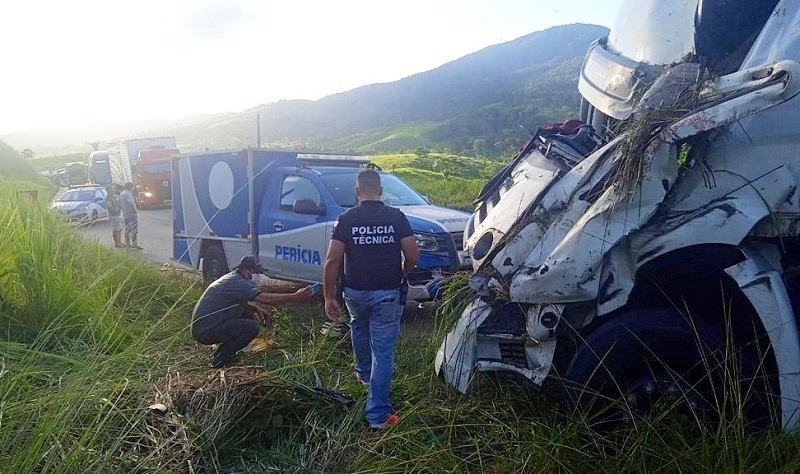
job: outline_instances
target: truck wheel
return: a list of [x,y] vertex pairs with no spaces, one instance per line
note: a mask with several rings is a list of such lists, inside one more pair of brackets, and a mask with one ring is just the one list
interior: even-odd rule
[[222,248],[219,244],[213,243],[215,244],[209,244],[204,247],[203,255],[200,257],[203,259],[202,270],[203,278],[206,283],[210,283],[214,281],[229,272],[228,264]]
[[677,415],[688,416],[688,420],[715,423],[725,414],[743,413],[749,425],[768,425],[774,417],[765,403],[764,390],[754,390],[758,363],[745,353],[726,349],[726,338],[721,327],[697,319],[692,323],[673,310],[637,310],[613,318],[590,333],[575,353],[566,372],[566,406],[587,415],[594,430],[604,432],[629,424],[633,416],[649,413],[657,406],[669,408]]

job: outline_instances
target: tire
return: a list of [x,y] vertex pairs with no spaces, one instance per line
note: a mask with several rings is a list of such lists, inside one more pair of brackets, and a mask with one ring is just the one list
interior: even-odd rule
[[620,315],[604,323],[587,336],[574,355],[565,374],[567,391],[565,401],[571,411],[579,411],[586,415],[594,431],[605,432],[624,426],[635,416],[650,413],[659,405],[703,423],[716,424],[725,414],[743,413],[747,424],[760,427],[773,417],[768,406],[763,403],[763,392],[751,391],[759,364],[743,352],[726,355],[726,343],[723,328],[696,318],[692,323],[674,310],[639,310]]
[[201,258],[203,259],[202,268],[202,272],[205,283],[210,283],[214,281],[229,272],[228,264],[223,250],[220,244],[216,243],[207,243],[204,248]]
[[90,223],[92,224],[96,222],[98,220],[99,216],[97,210],[95,209],[94,211],[93,209],[90,218]]

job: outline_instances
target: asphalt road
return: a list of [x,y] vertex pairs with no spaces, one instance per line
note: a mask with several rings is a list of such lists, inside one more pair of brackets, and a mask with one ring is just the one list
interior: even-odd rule
[[[138,236],[139,244],[144,250],[121,250],[141,257],[158,264],[171,262],[173,240],[172,235],[172,210],[170,206],[160,209],[139,210],[138,214],[139,228]],[[108,247],[113,248],[111,225],[107,219],[103,219],[92,224],[81,228],[81,233],[86,237]]]

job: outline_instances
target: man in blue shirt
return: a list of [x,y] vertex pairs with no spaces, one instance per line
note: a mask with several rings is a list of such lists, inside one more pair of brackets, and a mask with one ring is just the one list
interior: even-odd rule
[[124,221],[125,229],[124,234],[125,242],[125,246],[137,250],[143,250],[138,244],[138,217],[136,208],[135,199],[133,192],[134,187],[132,182],[125,182],[124,191],[120,194],[119,199],[121,207],[121,211]]
[[217,368],[227,365],[234,359],[236,352],[248,345],[258,333],[259,325],[254,318],[254,311],[258,313],[262,320],[270,318],[267,313],[248,303],[252,301],[269,305],[297,302],[309,299],[314,294],[308,286],[290,294],[276,294],[263,292],[252,280],[253,274],[266,272],[254,256],[245,256],[233,270],[215,281],[208,286],[194,308],[191,324],[191,336],[202,345],[218,344],[210,366]]
[[337,321],[342,310],[336,296],[335,283],[343,261],[345,279],[344,298],[351,320],[351,338],[355,359],[356,377],[369,387],[365,418],[372,429],[383,429],[399,423],[399,416],[392,410],[389,395],[394,366],[394,347],[399,335],[402,310],[401,289],[403,274],[411,271],[419,258],[419,251],[408,220],[400,210],[385,205],[380,199],[382,192],[380,176],[374,169],[366,169],[359,172],[356,185],[356,193],[359,205],[344,212],[335,224],[324,267],[324,291],[326,316],[333,321]]

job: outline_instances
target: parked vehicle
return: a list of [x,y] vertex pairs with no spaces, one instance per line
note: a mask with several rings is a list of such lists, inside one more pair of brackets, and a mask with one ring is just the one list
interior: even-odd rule
[[[786,429],[796,427],[800,418],[800,342],[795,314],[800,310],[800,217],[798,150],[800,114],[800,38],[793,30],[800,21],[800,2],[675,2],[664,0],[626,0],[609,35],[590,46],[579,79],[582,120],[540,130],[506,168],[485,185],[465,233],[465,245],[474,262],[470,285],[477,295],[442,343],[435,361],[437,373],[463,393],[476,371],[519,374],[538,385],[555,375],[576,389],[570,401],[600,418],[619,416],[617,399],[629,408],[647,410],[658,400],[677,394],[687,409],[720,408],[713,400],[736,403],[749,422],[779,421]],[[719,385],[721,379],[729,380],[727,398]]]
[[50,208],[56,211],[65,218],[72,221],[93,222],[99,219],[108,217],[108,213],[105,202],[106,196],[106,191],[104,187],[100,186],[81,186],[69,190],[52,201]]
[[176,148],[153,147],[145,149],[139,151],[137,162],[137,186],[136,199],[140,208],[145,209],[152,206],[171,202],[172,198],[171,187],[171,158],[181,152]]
[[107,149],[102,151],[95,151],[90,154],[89,163],[89,179],[91,183],[105,186],[113,183],[112,182],[111,171],[108,158],[108,153]]
[[[359,168],[370,165],[368,157],[248,149],[180,155],[173,159],[172,179],[174,223],[174,260],[201,269],[206,280],[212,280],[229,271],[243,255],[256,254],[272,277],[303,282],[321,282],[326,251],[335,220],[346,209],[356,205],[354,187]],[[394,175],[380,171],[383,187],[383,199],[386,204],[396,206],[407,214],[422,254],[417,269],[410,276],[409,299],[424,301],[435,296],[441,282],[446,275],[471,264],[460,246],[468,215],[460,211],[434,206]]]
[[[135,196],[137,205],[146,207],[151,205],[170,202],[171,196],[170,168],[169,163],[170,157],[178,151],[175,137],[155,137],[149,138],[132,139],[109,144],[109,161],[112,180],[114,184],[122,186],[127,182],[135,184]],[[146,150],[163,150],[155,152],[147,151],[141,156],[141,152]]]
[[86,165],[81,162],[71,162],[65,164],[65,169],[67,177],[68,187],[72,187],[87,184],[89,179]]

